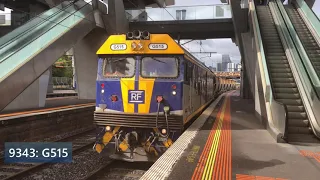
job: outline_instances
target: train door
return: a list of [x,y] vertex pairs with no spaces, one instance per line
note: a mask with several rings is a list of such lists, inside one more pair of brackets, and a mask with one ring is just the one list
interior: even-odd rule
[[183,95],[184,101],[184,109],[186,112],[187,117],[189,115],[194,111],[193,107],[193,103],[194,89],[193,91],[194,84],[192,64],[189,61],[185,60],[184,67],[185,68],[184,71],[185,75],[184,73],[185,80],[184,87],[184,97]]
[[207,90],[208,86],[207,87],[208,83],[207,85],[208,79],[208,75],[206,71],[205,74],[205,83],[204,81],[205,85],[205,89],[204,87],[205,91],[205,102],[209,101],[208,100],[208,88]]
[[194,90],[194,83],[195,83],[194,79],[193,64],[189,62],[188,63],[188,74],[190,75],[188,75],[190,79],[189,92],[190,102],[189,100],[189,105],[191,112],[194,112],[193,100],[192,96],[193,98]]

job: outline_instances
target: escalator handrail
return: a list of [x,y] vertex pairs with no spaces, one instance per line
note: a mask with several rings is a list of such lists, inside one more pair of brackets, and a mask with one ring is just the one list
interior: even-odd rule
[[[52,28],[42,33],[35,37],[29,42],[26,44],[22,46],[18,49],[15,51],[14,51],[7,55],[2,59],[0,59],[0,64],[5,61],[14,54],[18,51],[22,49],[29,44],[33,42],[44,34],[51,30]],[[67,13],[71,15],[69,15],[65,18],[60,21],[60,22],[53,26],[55,27],[59,25],[60,23],[61,22],[65,20],[71,16],[72,15],[73,15],[78,12],[83,8],[89,5],[91,6],[90,4],[86,4],[84,5],[77,10],[72,13],[68,13],[70,12]],[[85,18],[86,17],[82,18],[85,19]],[[1,76],[0,79],[1,81]]]
[[[288,142],[288,120],[289,122],[288,117],[288,110],[287,105],[281,102],[276,100],[275,98],[274,101],[278,104],[279,104],[283,107],[284,111],[285,114],[283,115],[285,116],[284,123],[284,130],[282,138],[283,139]],[[274,94],[275,94],[273,88],[271,88],[271,90],[273,93]],[[268,5],[270,9],[270,12],[272,7],[269,6],[271,5]],[[278,9],[273,9],[276,10]],[[272,85],[272,82],[271,83]]]
[[[278,104],[283,107],[285,120],[284,131],[281,138],[286,141],[287,141],[287,135],[288,113],[287,106],[273,97],[274,92],[272,86],[268,69],[266,61],[265,53],[263,45],[262,40],[257,14],[254,1],[250,1],[249,4],[250,11],[252,16],[254,28],[256,41],[257,39],[258,41],[258,49],[260,52],[261,62],[258,57],[258,63],[260,67],[260,70],[262,67],[263,72],[263,76],[261,73],[261,77],[265,79],[266,83],[266,85],[265,83],[266,89],[264,87],[266,101],[271,103],[272,102]],[[262,83],[263,85],[263,81],[262,79]],[[268,95],[267,93],[269,93],[269,97]]]
[[262,43],[262,39],[256,11],[254,0],[249,3],[249,8],[252,10],[250,10],[253,21],[254,21],[253,24],[255,27],[253,28],[255,32],[254,34],[257,41],[256,44],[258,43],[257,48],[259,49],[257,49],[260,53],[261,60],[260,61],[258,56],[258,63],[260,67],[263,71],[263,74],[261,74],[261,77],[265,80],[261,82],[264,83],[265,81],[265,85],[263,85],[263,87],[265,98],[267,102],[270,102],[272,98],[271,86],[268,70],[266,62],[266,60],[264,48]]
[[294,43],[294,45],[299,53],[300,57],[301,55],[301,60],[304,65],[305,70],[308,75],[308,79],[310,80],[313,87],[315,91],[315,93],[318,99],[320,98],[320,80],[309,58],[307,53],[304,48],[303,44],[301,42],[299,37],[296,32],[294,27],[282,3],[278,0],[277,1],[277,5],[282,16],[284,20],[285,24]]
[[314,29],[319,30],[320,30],[320,20],[319,18],[312,9],[308,6],[304,0],[296,0],[292,3],[295,3],[293,4],[299,6],[299,7],[302,11],[307,18],[308,16],[308,20],[313,27]]
[[[13,33],[17,31],[25,26],[27,26],[27,23],[29,23],[34,20],[38,18],[42,19],[41,20],[33,25],[29,27],[24,31],[23,32],[16,35],[2,44],[0,44],[0,49],[7,45],[11,42],[17,39],[23,35],[34,29],[36,27],[50,20],[48,20],[60,13],[64,11],[64,10],[72,5],[72,3],[70,3],[65,7],[61,9],[57,7],[61,5],[62,4],[60,4],[53,8],[59,9],[57,10],[59,11],[55,12],[47,17],[43,18],[40,16],[44,16],[42,15],[48,11],[46,11],[44,12],[39,15],[35,16],[37,17],[32,18],[26,22],[22,25],[11,32],[9,33]],[[1,37],[0,40],[2,39]],[[51,9],[53,9],[52,7]],[[9,35],[8,33],[7,35]]]
[[[300,44],[303,47],[301,41],[300,43],[300,39],[294,39],[298,37],[288,16],[286,12],[282,3],[280,0],[276,0],[276,6],[278,7],[280,15],[282,18],[283,23],[286,30],[286,31],[283,32],[288,35],[285,36],[288,37],[287,42],[292,48],[292,55],[295,60],[293,63],[294,63],[297,70],[299,74],[304,91],[312,90],[315,89],[315,94],[318,96],[318,92],[319,88],[317,90],[313,83],[311,79],[309,70],[304,63],[308,60],[310,64],[310,62],[308,56],[306,57],[302,54],[303,50],[305,52],[304,48],[302,48],[303,49],[296,47]],[[315,112],[312,112],[311,116],[309,120],[310,124],[315,136],[319,138],[320,138],[320,125],[315,116]],[[315,102],[312,102],[313,98],[311,93],[309,93],[305,92],[305,94],[306,98],[312,109],[312,104]],[[317,111],[317,109],[313,109],[310,111]],[[311,89],[307,89],[309,84]],[[316,100],[319,100],[319,96],[318,99]]]

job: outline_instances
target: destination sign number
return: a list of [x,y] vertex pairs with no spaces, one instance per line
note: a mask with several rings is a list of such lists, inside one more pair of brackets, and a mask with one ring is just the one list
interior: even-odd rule
[[150,44],[149,45],[149,49],[154,50],[164,50],[168,48],[168,45],[163,43],[159,43],[155,44],[156,43],[152,43]]
[[112,44],[111,46],[111,50],[126,50],[127,49],[127,45],[125,44]]

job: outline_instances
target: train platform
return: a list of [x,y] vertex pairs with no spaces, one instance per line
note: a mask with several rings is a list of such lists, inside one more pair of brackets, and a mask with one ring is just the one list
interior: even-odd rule
[[191,179],[195,180],[200,179],[231,180],[282,180],[286,179],[295,180],[318,180],[320,176],[320,146],[316,144],[303,146],[283,143],[277,143],[255,115],[255,109],[253,100],[242,99],[239,95],[239,91],[233,91],[224,94],[211,104],[168,150],[161,156],[141,178],[147,180],[170,179],[174,180],[179,179]]
[[58,98],[50,98],[46,99],[46,102],[44,107],[38,108],[33,108],[25,109],[17,111],[1,111],[0,114],[0,118],[6,116],[14,116],[17,114],[28,114],[32,113],[35,114],[39,112],[51,111],[56,110],[62,110],[77,107],[86,106],[90,105],[91,106],[95,106],[95,100],[93,99],[80,99],[68,97],[60,97]]

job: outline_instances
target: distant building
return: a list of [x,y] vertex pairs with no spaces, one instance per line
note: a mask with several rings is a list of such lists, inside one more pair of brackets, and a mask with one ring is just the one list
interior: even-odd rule
[[236,64],[234,63],[228,63],[227,66],[227,70],[228,72],[232,72],[236,71]]
[[217,63],[217,71],[222,71],[222,63]]
[[236,64],[236,71],[241,71],[241,67],[242,69],[241,63],[237,63],[239,64]]
[[230,61],[230,56],[226,54],[223,54],[222,57],[222,62],[221,69],[222,67],[221,71],[227,71],[227,65],[228,63],[232,63],[231,59]]

